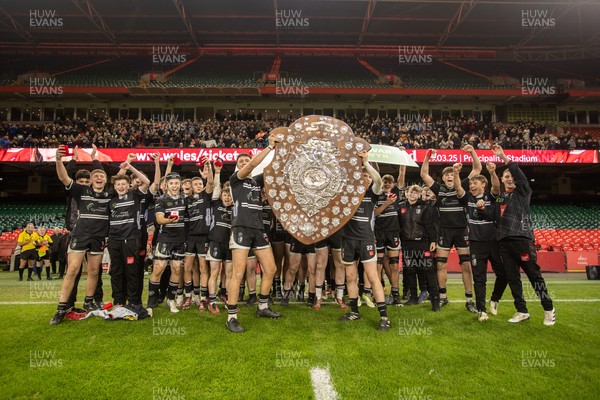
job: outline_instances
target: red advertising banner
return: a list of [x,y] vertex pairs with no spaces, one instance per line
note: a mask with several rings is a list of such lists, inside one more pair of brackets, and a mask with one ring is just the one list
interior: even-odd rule
[[566,251],[567,265],[567,271],[585,271],[587,265],[598,265],[598,252],[592,251]]
[[[206,156],[212,161],[220,158],[226,163],[235,163],[237,156],[244,153],[253,156],[262,150],[257,148],[114,148],[100,148],[96,157],[102,162],[120,162],[125,161],[129,153],[134,153],[136,157],[135,162],[152,162],[151,155],[159,152],[161,162],[166,162],[170,156],[177,156],[182,162],[196,163]],[[579,164],[599,163],[598,150],[504,150],[508,157],[514,161],[524,164]],[[56,149],[38,148],[9,148],[0,150],[0,162],[54,162]],[[458,150],[438,150],[436,156],[432,158],[431,163],[438,164],[450,164],[459,162],[468,164],[472,162],[471,154]],[[489,162],[501,163],[500,159],[494,155],[491,150],[478,150],[477,153],[482,163]],[[416,150],[410,149],[406,151],[417,163],[422,163],[427,150]],[[91,162],[91,149],[76,149],[80,162]],[[69,161],[71,157],[65,157],[65,161]]]
[[[598,163],[598,152],[595,150],[504,150],[507,157],[516,162],[523,164],[529,164],[548,163],[552,164],[575,163]],[[471,163],[472,159],[471,155],[461,150],[438,150],[436,156],[431,159],[431,163]],[[502,163],[502,160],[493,154],[492,150],[477,150],[477,155],[482,163],[489,162]],[[407,153],[417,162],[422,164],[427,150],[414,150],[408,149]]]
[[566,262],[565,253],[561,251],[560,252],[538,251],[537,254],[537,262],[543,272],[566,272]]
[[[219,158],[228,163],[234,163],[240,154],[248,154],[252,156],[256,155],[262,149],[248,148],[182,148],[178,149],[158,148],[137,148],[133,149],[125,148],[99,148],[96,157],[100,162],[124,162],[127,158],[128,154],[133,153],[137,156],[133,163],[142,162],[153,162],[151,155],[157,152],[160,156],[160,161],[165,162],[172,156],[176,156],[180,159],[182,163],[195,163],[200,161],[204,157],[208,157],[212,162]],[[38,148],[10,148],[8,149],[0,149],[0,162],[55,162],[55,157],[56,149]],[[91,162],[91,154],[92,149],[79,149],[76,150],[79,162]],[[69,161],[72,157],[64,157],[62,161]]]

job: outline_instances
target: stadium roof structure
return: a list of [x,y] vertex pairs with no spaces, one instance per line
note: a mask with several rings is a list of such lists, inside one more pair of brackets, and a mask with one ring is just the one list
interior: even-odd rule
[[[317,53],[374,51],[384,54],[390,52],[395,55],[399,46],[422,46],[438,50],[494,50],[497,58],[510,59],[547,60],[600,57],[600,3],[596,0],[357,0],[201,0],[120,0],[116,1],[78,0],[22,0],[16,1],[0,0],[0,49],[33,50],[48,52],[90,49],[123,52],[147,51],[148,47],[157,44],[176,44],[200,51],[216,52],[249,49],[258,53],[265,51],[283,52],[303,49]],[[62,19],[61,26],[36,26],[36,20],[51,16]]]
[[[561,94],[549,101],[576,101],[583,98],[600,98],[598,70],[600,63],[600,1],[596,0],[264,0],[104,0],[0,0],[0,54],[5,59],[0,65],[0,98],[28,98],[31,88],[24,79],[41,71],[65,85],[63,98],[121,99],[131,96],[148,98],[269,97],[278,91],[272,80],[255,77],[261,72],[267,77],[302,69],[305,79],[313,78],[310,93],[324,98],[368,99],[377,94],[379,100],[415,99],[448,101],[461,98],[483,96],[490,101],[509,101],[520,96],[519,79],[528,76],[526,63],[569,63],[571,69],[556,64],[544,66],[554,78],[578,79],[589,86],[574,86],[568,95]],[[402,51],[420,51],[433,57],[437,66],[427,70],[429,75],[444,79],[451,73],[461,74],[458,85],[432,86],[416,67],[398,68],[398,56]],[[336,57],[354,58],[344,85],[328,84],[319,86],[320,76],[307,76],[315,70],[300,60],[323,56],[323,64],[329,64],[329,78],[338,79],[342,68]],[[505,68],[502,63],[523,63],[519,74],[504,74],[514,78],[511,83],[493,81],[485,66],[467,64],[471,61],[495,61],[498,70]],[[185,56],[185,63],[169,68],[155,65],[148,57],[170,46]],[[244,77],[219,66],[228,64],[250,71]],[[228,56],[246,56],[244,60],[228,60]],[[209,77],[208,82],[198,82],[197,77]],[[251,57],[263,59],[252,64]]]

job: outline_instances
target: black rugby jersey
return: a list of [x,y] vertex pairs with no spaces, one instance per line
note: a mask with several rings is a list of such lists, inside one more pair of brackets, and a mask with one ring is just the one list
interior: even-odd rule
[[155,202],[155,195],[148,189],[144,196],[140,202],[140,225],[143,231],[147,231],[147,224],[149,219],[148,215],[152,213],[152,220],[154,211]]
[[108,233],[109,223],[109,204],[114,192],[106,190],[99,192],[94,191],[91,187],[78,184],[73,180],[66,190],[70,190],[72,197],[77,203],[77,208],[79,211],[79,215],[72,232],[72,236],[81,236],[106,237]]
[[342,233],[342,237],[361,240],[370,241],[374,240],[374,233],[373,229],[374,221],[374,210],[379,196],[372,191],[372,188],[369,188],[366,193],[361,203],[353,216],[343,228]]
[[476,197],[469,193],[465,196],[468,198],[467,208],[469,228],[469,241],[495,241],[497,232],[496,225],[494,221],[485,218],[485,213],[477,209],[476,204],[479,200],[484,200],[486,209],[491,208],[494,204],[495,200],[489,192],[486,192]]
[[[401,191],[395,184],[390,193],[397,195],[397,199],[385,209],[382,213],[375,217],[375,232],[383,232],[398,231],[400,228],[398,220],[398,214],[399,204],[402,199],[401,196]],[[382,193],[378,198],[375,208],[379,208],[386,202],[388,195],[387,193]]]
[[142,200],[146,197],[147,193],[143,193],[138,188],[130,191],[123,196],[115,196],[110,202],[109,239],[114,240],[123,240],[136,238],[140,238],[142,233],[140,223],[140,209]]
[[228,243],[230,235],[231,228],[232,210],[233,206],[225,206],[220,198],[211,202],[212,214],[210,229],[208,236],[208,240],[223,243]]
[[193,194],[185,198],[186,209],[188,218],[187,221],[188,235],[206,235],[209,233],[209,229],[211,209],[210,204],[212,194],[203,190],[203,191],[198,194]]
[[[465,209],[466,203],[466,195],[459,199],[456,190],[453,188],[449,188],[445,185],[441,185],[437,182],[434,182],[430,188],[437,198],[436,207],[438,208],[440,220],[440,228],[463,228],[467,227],[467,222]],[[464,188],[465,181],[464,179],[462,182]]]
[[185,223],[186,211],[185,200],[183,196],[179,196],[175,199],[167,194],[164,194],[157,200],[155,208],[156,214],[163,213],[166,219],[172,211],[177,211],[179,214],[179,220],[175,223],[171,223],[163,225],[159,224],[159,228],[157,238],[157,242],[176,243],[184,243],[186,240],[186,234]]
[[263,205],[262,219],[264,230],[270,236],[274,229],[274,221],[275,219],[274,214],[270,205],[268,201],[265,200],[262,205]]
[[241,180],[235,172],[230,179],[233,202],[232,227],[245,227],[264,230],[262,216],[263,208],[261,198],[261,188],[263,185],[263,174],[259,175],[253,178],[251,177]]

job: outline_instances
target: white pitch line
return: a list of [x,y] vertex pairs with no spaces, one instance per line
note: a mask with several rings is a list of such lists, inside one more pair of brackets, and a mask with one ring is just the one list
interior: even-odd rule
[[338,393],[336,392],[332,382],[330,373],[328,368],[312,367],[309,372],[310,372],[314,395],[316,400],[334,400],[338,399]]
[[[582,303],[589,302],[600,302],[600,299],[552,299],[552,302],[584,302]],[[449,300],[450,303],[463,303],[466,301],[464,300]],[[512,303],[515,300],[509,299],[511,300],[505,299],[504,300],[500,300],[500,302]],[[534,299],[524,299],[529,302],[534,302],[539,299],[537,297]]]
[[[600,285],[600,281],[588,280],[572,280],[574,281],[566,280],[557,280],[555,281],[546,277],[545,278],[547,285],[552,285],[556,284],[563,285],[577,284],[581,284]],[[458,279],[454,281],[448,280],[447,285],[463,285],[463,281]],[[523,280],[524,283],[529,281]],[[489,280],[487,284],[490,284]],[[492,280],[491,285],[494,281]]]

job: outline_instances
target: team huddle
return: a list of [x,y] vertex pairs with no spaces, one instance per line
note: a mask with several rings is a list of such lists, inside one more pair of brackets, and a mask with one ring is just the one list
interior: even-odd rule
[[[83,310],[91,312],[102,308],[101,261],[106,246],[109,254],[113,305],[152,316],[163,299],[173,314],[193,307],[219,315],[218,297],[226,304],[228,330],[237,334],[244,331],[238,320],[238,307],[248,287],[248,306],[257,305],[256,317],[280,318],[281,314],[270,307],[276,301],[286,307],[294,297],[304,303],[305,282],[308,277],[308,305],[315,310],[322,308],[322,299],[331,291],[338,307],[344,311],[341,321],[360,320],[359,306],[363,303],[378,310],[380,315],[379,330],[386,331],[391,327],[387,306],[413,306],[428,299],[435,313],[448,303],[446,267],[452,246],[456,249],[461,267],[466,309],[476,315],[479,321],[487,321],[486,281],[488,260],[496,277],[489,304],[490,314],[497,315],[499,301],[508,285],[517,311],[508,322],[517,323],[530,318],[523,293],[520,270],[524,271],[540,299],[544,310],[544,325],[555,325],[555,311],[537,262],[530,212],[531,187],[521,169],[507,158],[500,146],[493,146],[494,153],[508,166],[499,179],[493,162],[485,164],[489,179],[482,175],[482,166],[472,145],[462,148],[473,157],[473,166],[467,178],[461,179],[462,165],[456,164],[443,170],[440,184],[429,175],[430,149],[420,170],[424,185],[405,186],[405,166],[400,167],[398,177],[380,174],[369,162],[367,151],[357,152],[363,167],[363,178],[368,188],[356,211],[343,227],[324,240],[310,245],[302,243],[289,234],[277,220],[266,199],[262,174],[253,176],[252,172],[277,145],[279,138],[271,134],[268,147],[253,157],[241,153],[236,162],[236,170],[227,182],[221,183],[222,162],[211,163],[206,157],[198,165],[198,176],[186,180],[172,170],[171,159],[163,179],[158,154],[154,155],[155,173],[153,182],[131,165],[132,157],[122,164],[108,187],[108,175],[98,162],[91,173],[81,170],[74,174],[61,162],[66,150],[61,147],[56,152],[56,174],[67,190],[76,222],[70,228],[66,271],[57,310],[49,324],[59,324],[73,307],[82,264],[87,254],[87,279]],[[145,261],[151,264],[146,308],[142,300]],[[153,223],[155,227],[150,249],[147,226]],[[390,296],[385,296],[385,275],[391,284]],[[402,256],[402,293],[400,289],[400,251]],[[257,264],[261,279],[257,290]],[[501,193],[501,180],[506,190]]]

